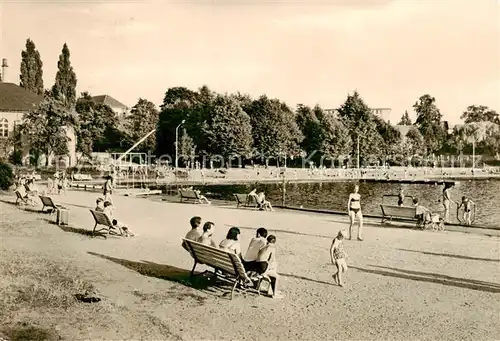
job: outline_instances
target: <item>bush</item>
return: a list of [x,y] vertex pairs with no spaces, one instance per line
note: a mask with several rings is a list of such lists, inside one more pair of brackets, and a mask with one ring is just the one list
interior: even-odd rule
[[12,168],[9,164],[4,163],[0,162],[0,189],[5,190],[7,190],[13,185],[14,181],[14,176]]

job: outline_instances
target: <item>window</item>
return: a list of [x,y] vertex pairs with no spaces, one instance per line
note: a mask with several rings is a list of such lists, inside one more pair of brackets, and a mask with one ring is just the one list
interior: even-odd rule
[[0,119],[0,138],[7,138],[9,135],[9,129],[8,120],[4,118]]

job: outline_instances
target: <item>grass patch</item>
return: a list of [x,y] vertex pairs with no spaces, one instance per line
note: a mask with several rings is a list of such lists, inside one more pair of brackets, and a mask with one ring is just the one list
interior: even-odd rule
[[35,308],[39,309],[52,308],[67,310],[71,306],[78,303],[74,295],[79,293],[83,294],[96,292],[94,286],[89,282],[80,278],[76,273],[75,269],[68,264],[60,263],[53,260],[36,255],[13,253],[9,253],[9,257],[3,257],[0,261],[1,275],[3,279],[0,283],[0,306],[11,311],[17,310],[23,308]]

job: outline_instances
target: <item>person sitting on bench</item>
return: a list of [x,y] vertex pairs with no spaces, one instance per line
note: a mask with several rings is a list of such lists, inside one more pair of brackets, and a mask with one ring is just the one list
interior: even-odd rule
[[[185,235],[184,239],[189,240],[197,241],[200,237],[201,235],[199,231],[198,232],[198,228],[201,224],[201,217],[197,216],[195,216],[190,219],[191,230]],[[181,246],[187,251],[191,253],[191,251],[188,246],[184,241]]]
[[257,202],[261,210],[266,210],[273,211],[273,209],[271,203],[267,200],[266,199],[264,192],[260,192],[257,196]]
[[264,274],[268,275],[271,281],[271,287],[273,294],[273,298],[282,298],[281,294],[278,294],[277,290],[278,284],[278,280],[279,276],[277,272],[277,263],[275,254],[276,252],[275,245],[276,241],[276,237],[273,235],[269,235],[267,238],[267,244],[259,250],[258,256],[256,260],[252,262],[247,262],[245,269],[251,271],[255,272],[260,275]]
[[212,222],[206,222],[203,227],[203,234],[198,238],[197,242],[199,242],[199,243],[217,248],[217,244],[213,241],[212,236],[214,232],[215,228],[215,224]]

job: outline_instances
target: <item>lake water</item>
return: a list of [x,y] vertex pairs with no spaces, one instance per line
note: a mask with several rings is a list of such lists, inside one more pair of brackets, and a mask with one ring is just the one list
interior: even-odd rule
[[[335,210],[346,210],[348,197],[357,182],[331,182],[317,183],[287,183],[286,188],[285,204],[289,206],[302,206],[306,208],[311,208]],[[380,206],[384,195],[397,195],[400,187],[404,188],[405,195],[418,198],[419,202],[433,211],[441,214],[445,211],[441,202],[443,185],[380,183],[361,183],[360,185],[361,202],[364,213],[373,214],[381,214]],[[473,181],[465,180],[458,183],[451,191],[453,200],[460,201],[463,195],[468,196],[477,204],[476,217],[473,225],[493,227],[500,227],[500,211],[499,207],[500,197],[500,180],[477,180]],[[256,185],[219,185],[197,186],[208,197],[233,201],[233,193],[248,193],[256,186],[258,191],[263,191],[271,202],[276,205],[281,205],[283,184],[258,184]],[[452,204],[451,214],[452,222],[458,223],[456,216],[456,206]],[[392,198],[384,198],[385,203],[397,204],[397,197]],[[409,205],[412,201],[406,198],[405,205]]]

